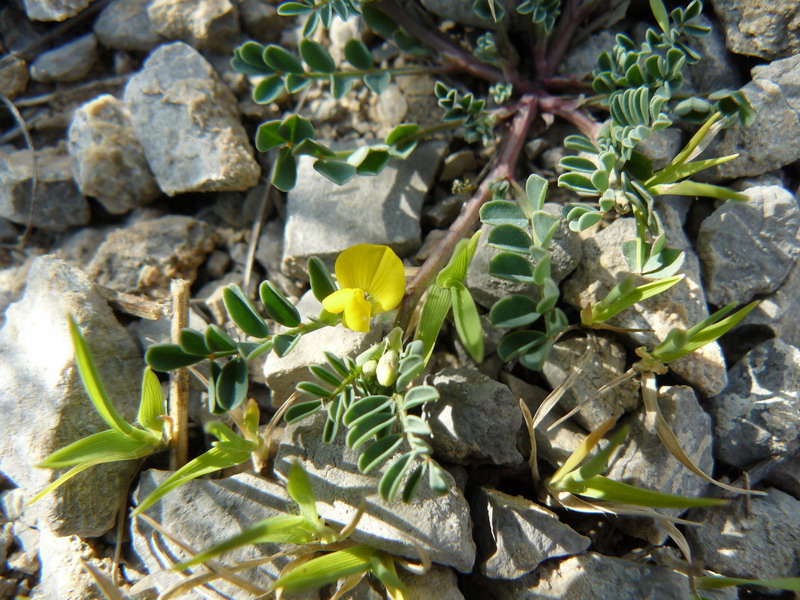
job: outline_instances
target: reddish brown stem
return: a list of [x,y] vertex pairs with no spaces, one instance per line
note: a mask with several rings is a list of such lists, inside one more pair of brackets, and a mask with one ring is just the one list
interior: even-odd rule
[[594,9],[595,1],[591,0],[582,4],[577,0],[569,0],[557,28],[552,37],[553,41],[543,66],[543,71],[539,71],[539,77],[549,77],[553,75],[556,69],[561,63],[574,38],[576,30],[580,24]]
[[483,181],[474,195],[464,206],[457,220],[453,223],[411,281],[406,285],[406,294],[396,321],[397,325],[405,329],[410,321],[412,313],[422,294],[438,273],[445,265],[458,241],[472,231],[478,219],[481,206],[491,197],[490,185],[497,181],[512,178],[518,158],[524,145],[527,133],[538,112],[539,98],[533,94],[526,94],[520,100],[517,106],[518,110],[507,132],[497,161],[487,177]]

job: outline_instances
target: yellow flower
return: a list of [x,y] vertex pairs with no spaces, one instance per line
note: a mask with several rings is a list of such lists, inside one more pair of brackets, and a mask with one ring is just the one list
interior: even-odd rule
[[371,315],[389,311],[399,304],[405,292],[405,275],[403,263],[389,247],[381,245],[361,244],[344,250],[337,258],[335,265],[335,273],[341,289],[327,296],[322,303],[325,310],[333,314],[343,313],[342,322],[346,328],[361,332],[368,332]]

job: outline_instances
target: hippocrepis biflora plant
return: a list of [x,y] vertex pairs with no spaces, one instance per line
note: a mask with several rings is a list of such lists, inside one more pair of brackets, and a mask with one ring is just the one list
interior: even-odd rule
[[[359,244],[343,251],[335,261],[335,278],[320,258],[307,261],[311,289],[323,308],[317,315],[302,315],[274,283],[265,280],[257,289],[263,313],[240,286],[228,285],[222,295],[232,327],[211,323],[204,332],[183,328],[179,343],[151,345],[145,356],[150,369],[163,372],[190,367],[206,386],[209,413],[232,420],[239,433],[221,421],[209,421],[205,430],[217,439],[210,448],[178,469],[136,507],[133,514],[147,520],[146,509],[186,481],[252,460],[257,470],[268,464],[270,436],[279,418],[292,423],[323,413],[322,439],[329,444],[340,434],[359,455],[357,467],[364,473],[383,471],[376,486],[383,499],[412,501],[423,480],[436,494],[448,494],[448,476],[435,460],[421,406],[439,400],[436,388],[418,383],[449,314],[463,347],[477,364],[484,358],[481,318],[464,279],[478,243],[477,221],[491,226],[488,243],[499,250],[488,267],[492,276],[536,285],[538,298],[515,294],[498,301],[488,315],[493,327],[508,330],[496,350],[501,358],[538,371],[560,337],[577,331],[591,338],[593,329],[620,330],[606,322],[632,305],[663,292],[681,281],[682,251],[670,247],[654,204],[657,197],[673,195],[744,201],[744,196],[724,187],[693,181],[693,175],[736,157],[698,158],[718,131],[738,118],[745,126],[753,119],[753,111],[742,92],[723,90],[703,96],[679,96],[685,66],[703,59],[690,43],[710,30],[697,22],[703,7],[699,0],[669,12],[661,0],[649,0],[657,27],[648,29],[641,44],[620,33],[613,47],[599,56],[591,81],[557,73],[572,40],[621,20],[629,3],[623,0],[528,0],[507,7],[501,0],[473,0],[472,9],[487,25],[470,48],[425,24],[413,8],[388,0],[288,0],[279,5],[278,14],[305,19],[296,53],[276,44],[245,43],[234,50],[233,68],[252,78],[254,102],[265,105],[318,84],[339,100],[361,85],[378,95],[396,78],[423,73],[441,76],[430,91],[443,111],[441,122],[427,128],[411,122],[397,125],[380,141],[348,150],[335,150],[317,139],[314,124],[301,114],[287,114],[258,126],[255,148],[272,154],[271,184],[283,192],[296,186],[298,156],[310,156],[316,172],[340,185],[358,176],[378,175],[391,160],[405,160],[420,141],[447,130],[459,130],[465,142],[497,148],[460,215],[409,281],[402,262],[386,245]],[[368,571],[382,581],[393,598],[404,598],[391,556],[367,546],[357,546],[319,520],[307,475],[293,465],[286,488],[301,511],[254,524],[237,536],[190,559],[179,568],[203,562],[241,544],[277,541],[300,545],[301,551],[267,593],[279,594],[345,579],[343,590]],[[615,449],[623,443],[628,430],[620,428],[605,448],[588,457],[615,423],[609,421],[596,430],[542,486],[551,503],[573,510],[650,516],[663,522],[689,561],[688,547],[673,522],[653,508],[714,505],[717,499],[681,498],[612,481],[603,475]],[[580,323],[571,323],[559,304],[560,291],[551,271],[551,245],[563,218],[572,231],[586,232],[612,214],[634,218],[636,234],[620,247],[631,271],[604,299],[580,311]],[[47,493],[77,471],[101,462],[143,457],[164,447],[161,397],[153,371],[146,371],[138,429],[121,420],[106,397],[78,331],[72,325],[82,377],[94,404],[113,429],[55,452],[41,467],[76,466],[42,493]],[[382,339],[357,357],[326,353],[326,364],[308,367],[312,381],[303,381],[263,431],[259,407],[249,396],[248,363],[269,352],[284,358],[308,333],[340,324],[360,333],[381,327]],[[651,350],[642,347],[631,370],[597,391],[587,402],[628,378],[640,377],[645,409],[654,416],[658,435],[671,452],[697,475],[735,492],[747,491],[715,481],[689,460],[658,409],[656,378],[671,362],[722,336],[755,307],[755,302],[737,312],[729,305],[688,330],[674,330]],[[534,122],[567,121],[580,133],[566,137],[559,184],[584,199],[564,206],[562,218],[545,209],[547,181],[533,173],[522,187],[516,180],[518,158]],[[407,55],[405,67],[382,67],[369,45],[357,37],[346,43],[339,64],[322,41],[334,18],[346,20],[359,14],[370,31]],[[699,127],[684,148],[658,170],[637,147],[652,134],[679,124]],[[534,431],[571,383],[568,377],[532,415],[521,405],[532,439],[531,469],[535,481],[539,481]],[[728,578],[697,576],[692,581],[709,588],[750,582]],[[481,86],[477,93],[462,86],[460,74]],[[794,579],[771,583],[797,589]],[[207,361],[206,376],[192,368]]]

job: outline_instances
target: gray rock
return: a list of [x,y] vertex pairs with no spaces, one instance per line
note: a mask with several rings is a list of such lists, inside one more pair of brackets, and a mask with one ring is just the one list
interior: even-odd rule
[[597,59],[600,54],[611,50],[615,44],[615,32],[604,30],[596,33],[590,36],[572,48],[566,55],[564,60],[558,68],[558,72],[563,75],[573,76],[579,78],[585,75],[591,74],[594,69],[597,68]]
[[[489,275],[488,269],[491,260],[499,251],[486,244],[491,226],[485,224],[481,229],[480,241],[468,269],[465,283],[470,290],[475,302],[489,309],[499,300],[511,294],[521,294],[539,298],[538,286],[507,281]],[[551,275],[556,282],[560,282],[575,269],[581,259],[581,243],[578,235],[568,229],[566,222],[562,219],[553,239],[550,249],[551,257]],[[545,203],[544,210],[555,216],[561,217],[561,207],[553,203]]]
[[[705,319],[709,315],[703,293],[698,259],[690,247],[676,213],[667,206],[660,212],[670,247],[683,249],[687,256],[681,269],[686,278],[665,292],[634,305],[608,321],[610,325],[627,328],[653,329],[655,333],[638,333],[626,334],[638,345],[646,344],[651,350],[674,327],[688,328]],[[603,298],[630,270],[620,250],[622,242],[636,238],[634,219],[624,218],[616,221],[601,231],[589,230],[583,237],[583,259],[573,274],[562,286],[562,298],[577,308],[582,308]],[[703,393],[710,395],[719,393],[727,382],[723,357],[718,344],[714,342],[699,349],[690,355],[669,363],[669,369],[694,385]]]
[[724,26],[727,46],[734,53],[760,57],[769,60],[791,56],[800,52],[800,7],[792,0],[776,0],[767,4],[754,0],[711,0],[715,13]]
[[744,192],[750,200],[746,203],[725,203],[702,222],[698,235],[697,249],[702,265],[707,299],[715,305],[722,306],[732,302],[747,303],[757,295],[770,293],[776,290],[786,278],[800,254],[800,210],[792,194],[778,186],[748,188]]
[[280,273],[281,263],[283,251],[283,233],[284,227],[283,222],[276,220],[271,220],[262,229],[259,239],[255,255],[255,259],[267,272],[270,276]]
[[30,70],[31,78],[36,81],[43,82],[71,82],[83,80],[90,72],[98,57],[97,44],[97,38],[92,32],[69,43],[39,55],[32,64]]
[[691,596],[687,577],[666,568],[639,563],[589,552],[559,562],[551,561],[542,566],[533,573],[511,582],[496,582],[486,590],[494,595],[488,597],[510,600],[607,600],[611,598],[618,600],[685,600]]
[[491,579],[516,579],[535,569],[540,563],[547,559],[581,553],[589,547],[590,540],[563,524],[554,513],[520,496],[512,496],[492,489],[480,488],[474,503],[475,535],[483,560],[480,564],[480,571]]
[[653,168],[657,170],[666,166],[678,153],[682,147],[682,133],[676,128],[670,128],[655,132],[637,145],[637,149],[646,157],[652,161]]
[[446,149],[446,142],[435,141],[422,144],[406,160],[390,162],[379,175],[371,177],[357,177],[340,187],[314,171],[311,157],[304,156],[299,158],[297,186],[287,194],[287,217],[285,230],[283,268],[287,276],[307,280],[306,265],[308,257],[315,255],[332,264],[338,254],[345,249],[357,243],[386,244],[402,257],[413,253],[421,244],[420,216],[423,200],[433,182],[439,162]]
[[102,95],[83,105],[75,111],[68,133],[68,148],[72,161],[73,175],[83,195],[95,197],[111,214],[123,214],[134,208],[145,205],[159,195],[160,191],[148,166],[143,150],[134,135],[130,120],[130,114],[125,105],[112,95]]
[[[708,487],[707,483],[684,467],[667,449],[655,433],[655,419],[647,415],[642,406],[630,422],[631,430],[623,450],[606,473],[609,478],[640,487],[671,494],[693,497],[702,495]],[[712,420],[701,407],[692,389],[685,385],[659,388],[659,407],[687,456],[706,473],[712,473],[714,463],[712,453]],[[620,524],[622,529],[628,533],[647,540],[653,544],[662,545],[668,536],[654,519],[640,519],[623,519]],[[686,511],[679,509],[657,509],[661,513],[675,517]]]
[[[356,356],[381,339],[380,329],[374,326],[366,333],[356,332],[341,325],[334,327],[326,327],[304,335],[293,350],[287,356],[279,357],[273,352],[268,355],[264,367],[264,375],[266,382],[272,393],[272,404],[279,407],[295,390],[296,384],[305,380],[314,381],[315,379],[308,370],[308,366],[315,364],[327,365],[324,352],[328,351],[339,357]],[[322,306],[309,290],[296,306],[303,317],[307,315],[318,316]]]
[[[757,325],[765,327],[772,332],[772,337],[777,337],[794,346],[800,348],[800,321],[796,317],[800,308],[797,303],[800,299],[800,266],[796,263],[789,275],[778,290],[768,297],[763,299],[759,305],[741,322],[740,327],[747,327],[751,325]],[[739,330],[738,326],[734,331]]]
[[375,106],[375,115],[379,123],[385,127],[390,128],[403,122],[408,110],[408,104],[399,87],[395,84],[390,84],[378,97]]
[[8,555],[9,550],[14,542],[12,531],[12,523],[7,522],[0,525],[0,564],[4,563]]
[[0,92],[8,98],[12,100],[26,89],[29,80],[27,63],[25,61],[13,54],[6,54],[0,62]]
[[94,32],[102,45],[108,48],[128,51],[149,52],[166,40],[156,32],[148,14],[147,10],[152,0],[115,0],[101,12],[94,25]]
[[474,154],[469,148],[452,153],[445,157],[439,179],[445,181],[451,181],[461,176],[466,172],[474,169],[478,166]]
[[784,461],[775,467],[768,477],[770,484],[794,496],[795,498],[800,499],[800,456],[795,456]]
[[[564,410],[557,406],[552,409],[535,430],[537,450],[537,457],[546,461],[555,467],[561,466],[585,438],[588,433],[569,420],[553,430],[547,430],[556,420],[564,415]],[[501,373],[501,379],[509,388],[516,399],[522,399],[533,416],[548,394],[544,389],[527,383],[520,379],[506,373]],[[523,421],[517,437],[518,441],[517,446],[526,459],[530,454],[530,436],[526,425]]]
[[4,269],[0,270],[0,324],[5,323],[5,309],[12,303],[17,301],[22,296],[28,271],[32,262],[36,257],[30,257],[20,264]]
[[756,112],[755,118],[748,128],[737,122],[727,129],[723,130],[707,152],[709,156],[739,155],[739,157],[705,172],[707,177],[716,180],[759,175],[791,163],[800,158],[800,146],[795,143],[800,134],[800,58],[800,54],[752,68],[752,82],[746,84],[742,89]]
[[93,0],[24,0],[24,5],[26,13],[29,19],[36,21],[63,21],[77,14],[92,3]]
[[40,540],[39,558],[41,565],[41,584],[37,589],[47,598],[58,598],[62,600],[103,600],[107,597],[99,590],[83,565],[84,562],[91,564],[110,577],[113,567],[111,559],[98,559],[90,546],[76,536],[57,536],[46,530],[42,530]]
[[777,489],[769,488],[766,496],[750,496],[749,501],[749,512],[743,499],[733,500],[727,505],[690,513],[690,517],[703,521],[702,527],[690,527],[685,531],[694,555],[705,567],[732,577],[755,578],[776,578],[797,576],[800,571],[800,526],[796,517],[800,512],[800,501]]
[[155,297],[166,296],[172,279],[179,278],[194,281],[198,267],[203,263],[207,254],[213,250],[216,238],[207,224],[190,217],[178,215],[170,215],[160,218],[138,222],[109,234],[87,268],[88,275],[100,284],[118,291],[129,293],[144,293]]
[[247,33],[259,42],[278,42],[281,31],[284,25],[284,17],[278,15],[276,7],[261,0],[242,0],[239,4],[239,9],[242,25]]
[[[482,29],[495,29],[497,25],[490,20],[484,19],[476,14],[472,9],[472,3],[458,2],[454,2],[451,0],[423,0],[422,4],[427,10],[441,18],[450,20],[456,23],[473,27],[479,27]],[[514,18],[507,15],[504,20],[507,25]],[[506,7],[513,16],[514,12],[505,2]]]
[[435,403],[424,407],[423,413],[433,432],[432,444],[437,455],[450,462],[458,464],[475,463],[504,464],[517,464],[522,462],[522,457],[516,449],[516,436],[507,434],[519,430],[522,420],[517,401],[506,386],[473,369],[446,368],[428,379],[428,384],[436,386],[441,398]]
[[464,596],[459,589],[456,573],[451,569],[434,564],[428,572],[421,576],[417,576],[402,569],[398,569],[398,575],[408,588],[408,593],[405,597],[409,600],[429,600],[433,598],[440,600],[464,600]]
[[[60,147],[50,147],[37,151],[38,175],[36,187],[36,199],[32,221],[34,227],[59,231],[71,227],[88,224],[90,217],[89,203],[80,193],[72,178],[69,155]],[[28,150],[20,150],[15,152],[7,153],[0,152],[0,216],[18,224],[27,224],[30,217],[31,186],[34,169],[32,153]]]
[[239,17],[237,7],[229,0],[151,0],[147,11],[154,30],[165,38],[184,41],[196,48],[229,51],[239,32]]
[[131,112],[133,128],[161,189],[170,196],[185,192],[246,190],[258,184],[260,170],[238,115],[236,99],[204,58],[188,45],[179,42],[161,46],[151,54],[141,71],[129,81],[125,91],[125,101]]
[[[30,497],[54,481],[61,472],[33,467],[52,452],[88,435],[108,429],[89,401],[74,365],[74,353],[67,325],[67,315],[73,315],[91,348],[99,373],[113,402],[125,418],[134,419],[139,400],[142,362],[140,353],[134,342],[117,322],[106,302],[96,292],[91,281],[81,272],[60,260],[45,256],[35,260],[28,275],[28,283],[23,299],[6,310],[7,321],[0,333],[0,350],[5,359],[0,363],[0,411],[5,416],[0,422],[0,469]],[[99,536],[113,526],[117,510],[124,506],[128,483],[136,468],[134,462],[119,462],[94,467],[80,474],[41,500],[34,507],[38,512],[39,527],[50,529],[57,535]]]
[[431,204],[426,204],[423,209],[422,218],[423,225],[435,229],[445,229],[457,218],[463,206],[467,199],[464,195],[450,195],[435,201]]
[[[365,506],[365,513],[359,522],[352,539],[413,560],[419,559],[414,543],[427,551],[433,561],[456,569],[461,572],[471,571],[475,558],[475,546],[470,534],[472,527],[468,505],[462,493],[455,486],[451,477],[446,475],[451,491],[442,497],[434,496],[426,482],[421,483],[413,503],[407,504],[398,499],[390,504],[381,499],[377,491],[377,484],[392,458],[380,469],[364,475],[357,468],[358,452],[346,447],[342,430],[330,445],[322,442],[322,431],[326,417],[320,414],[287,427],[275,460],[275,470],[285,476],[293,462],[299,461],[309,474],[317,500],[320,516],[333,523],[345,524],[350,522],[360,505]],[[399,451],[407,451],[407,447],[402,445]]]
[[59,258],[81,269],[85,269],[92,259],[110,231],[114,229],[113,227],[101,227],[97,228],[89,227],[84,227],[64,237],[55,252]]
[[[246,473],[220,480],[195,479],[170,492],[146,512],[157,521],[165,525],[172,534],[183,540],[197,551],[203,550],[238,534],[248,526],[269,517],[292,512],[294,505],[283,487],[256,476]],[[141,519],[135,519],[132,523],[133,548],[150,572],[152,578],[149,583],[162,593],[184,578],[178,572],[165,570],[165,556],[177,561],[189,558],[181,549],[159,535]],[[244,545],[225,554],[222,558],[224,564],[267,557],[280,551],[280,547],[274,544]],[[288,561],[284,556],[257,568],[251,568],[238,573],[249,581],[265,588]],[[137,504],[167,478],[171,472],[150,470],[143,473],[133,499]],[[221,580],[210,583],[223,597],[241,600],[252,598],[252,594]],[[196,591],[182,597],[193,599],[207,598],[205,594]],[[302,599],[319,598],[318,592],[300,595]]]
[[707,35],[691,38],[690,46],[702,55],[702,59],[696,63],[686,65],[684,73],[692,89],[702,93],[710,93],[723,89],[736,89],[742,86],[741,77],[732,55],[726,50],[725,37],[718,23],[701,14],[696,22],[701,25],[710,27],[711,31]]
[[787,458],[800,448],[800,393],[797,388],[797,383],[800,379],[800,350],[779,340],[769,340],[750,351],[729,371],[729,385],[718,395],[710,400],[709,411],[715,421],[716,457],[728,464],[742,468],[746,468],[756,461],[771,457]]
[[[559,401],[566,413],[588,399],[601,387],[626,371],[626,353],[623,346],[608,336],[596,336],[596,345],[591,351],[591,357],[583,368],[581,373]],[[638,382],[631,380],[582,407],[573,418],[590,432],[611,417],[618,417],[639,405]],[[561,384],[571,372],[573,366],[587,350],[587,339],[574,337],[558,342],[554,347],[542,370],[545,377],[553,389]]]

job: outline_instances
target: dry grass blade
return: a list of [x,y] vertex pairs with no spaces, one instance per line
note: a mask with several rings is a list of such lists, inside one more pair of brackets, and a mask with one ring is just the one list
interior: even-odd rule
[[570,373],[559,386],[556,387],[539,406],[533,419],[533,425],[534,429],[539,425],[557,403],[563,395],[571,386],[588,362],[595,347],[594,337],[590,335],[587,339],[587,348],[575,364],[574,364]]
[[602,438],[616,423],[617,417],[610,417],[585,437],[568,458],[565,462],[554,474],[551,479],[551,484],[555,484],[562,478],[574,470],[598,444]]
[[522,398],[519,398],[519,405],[525,421],[529,436],[531,449],[528,461],[534,483],[538,482],[540,478],[538,470],[536,441],[534,424],[533,423],[533,418],[530,411]]
[[[213,561],[205,561],[204,565],[219,577],[253,594],[260,595],[267,593],[269,591],[237,575],[229,569]],[[139,514],[138,516],[157,532],[192,556],[199,553],[185,542],[173,535],[154,519],[145,514]]]
[[357,586],[361,581],[365,577],[366,573],[359,573],[347,577],[339,588],[330,598],[330,600],[338,600],[343,597],[343,595]]
[[32,138],[26,123],[14,102],[1,93],[0,100],[5,104],[20,128],[24,137],[27,146],[31,153],[32,171],[30,198],[30,206],[27,223],[25,229],[20,237],[17,245],[18,249],[23,249],[31,235],[36,201],[39,169],[38,160]]
[[575,407],[565,415],[557,420],[548,427],[547,431],[551,431],[565,422],[585,406],[622,384],[631,379],[637,374],[632,368],[626,372],[618,376],[602,386],[589,398]]
[[406,537],[406,540],[412,545],[413,545],[419,556],[421,564],[416,564],[399,557],[393,557],[394,561],[408,571],[416,575],[422,575],[428,572],[432,566],[432,561],[428,552],[413,539]]
[[716,480],[699,468],[683,451],[677,438],[661,413],[657,398],[658,394],[655,375],[651,373],[643,373],[641,379],[641,386],[643,402],[648,416],[654,417],[656,432],[662,442],[672,455],[694,473],[703,479],[728,491],[739,494],[745,494],[766,495],[763,492],[736,487]]
[[349,537],[355,530],[365,512],[365,502],[362,500],[355,514],[348,524],[340,531],[337,537],[340,541]]
[[82,566],[88,571],[95,583],[109,600],[128,600],[122,592],[114,583],[109,576],[97,567],[89,562],[81,561]]

